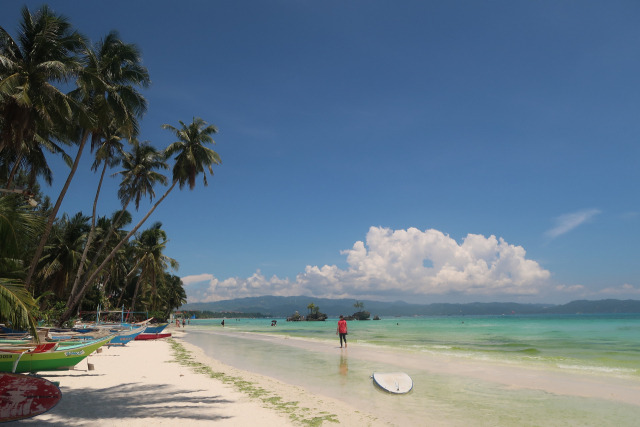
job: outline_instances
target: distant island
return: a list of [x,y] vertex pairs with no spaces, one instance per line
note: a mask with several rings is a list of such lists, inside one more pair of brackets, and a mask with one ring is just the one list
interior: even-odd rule
[[251,313],[251,317],[274,317],[285,318],[298,311],[304,312],[310,305],[321,306],[326,314],[332,318],[353,313],[355,304],[361,303],[373,315],[381,317],[409,316],[485,315],[516,315],[553,314],[579,314],[640,313],[640,301],[608,299],[604,300],[576,300],[563,305],[543,304],[526,304],[509,302],[471,303],[460,304],[444,303],[422,304],[410,304],[402,301],[386,302],[349,299],[330,299],[305,296],[284,297],[276,296],[262,296],[203,303],[189,303],[180,307],[180,311],[219,313],[224,313],[224,317],[247,317],[246,314]]

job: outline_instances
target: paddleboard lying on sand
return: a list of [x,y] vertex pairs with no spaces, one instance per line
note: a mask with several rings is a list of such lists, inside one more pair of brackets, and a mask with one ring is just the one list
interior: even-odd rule
[[396,394],[401,394],[408,393],[413,387],[413,381],[407,374],[402,372],[380,373],[374,372],[372,376],[374,383],[379,387],[388,392]]
[[61,400],[61,394],[60,390],[56,385],[45,379],[33,376],[0,372],[0,423],[5,422],[19,420],[39,415],[53,408]]

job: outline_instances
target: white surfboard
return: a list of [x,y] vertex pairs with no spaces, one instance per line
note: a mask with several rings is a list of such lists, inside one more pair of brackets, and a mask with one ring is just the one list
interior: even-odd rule
[[413,381],[407,374],[402,372],[380,373],[374,372],[372,376],[374,383],[385,391],[396,394],[402,394],[407,393],[413,389]]

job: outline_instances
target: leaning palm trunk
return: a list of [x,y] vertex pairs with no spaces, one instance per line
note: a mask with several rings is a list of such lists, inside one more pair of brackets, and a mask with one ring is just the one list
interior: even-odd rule
[[120,307],[121,302],[125,293],[126,289],[130,279],[133,274],[137,269],[141,261],[137,261],[135,265],[125,277],[124,280],[124,284],[122,288],[122,292],[121,292],[117,302],[116,307]]
[[24,153],[20,153],[14,164],[14,165],[11,170],[6,183],[6,187],[7,189],[11,189],[13,182],[14,177],[18,170],[23,157],[24,157]]
[[140,285],[142,281],[142,277],[138,277],[138,279],[136,283],[136,287],[135,287],[131,305],[131,309],[132,313],[135,309],[135,306],[137,295],[139,291]]
[[97,189],[93,205],[92,218],[92,222],[90,231],[88,235],[80,262],[77,270],[72,288],[71,295],[75,294],[80,278],[83,273],[83,267],[86,261],[87,255],[90,247],[92,243],[95,230],[97,204],[99,197],[105,173],[106,172],[107,162],[105,161]]
[[[116,219],[112,223],[107,235],[103,240],[100,246],[96,252],[92,260],[85,271],[88,272],[94,267],[112,235],[114,234],[116,229],[122,218],[125,213],[126,209],[133,198],[133,195],[129,197],[129,198]],[[76,289],[76,285],[74,283],[74,289]],[[84,278],[82,279],[86,279],[86,273]],[[75,279],[79,282],[79,278]],[[74,295],[73,291],[70,295]]]
[[29,290],[32,278],[45,246],[51,232],[52,227],[60,207],[76,171],[86,142],[90,131],[86,130],[83,133],[77,154],[64,186],[61,191],[54,207],[49,217],[44,231],[30,265],[29,270],[25,279],[25,288]]
[[71,295],[67,304],[67,309],[60,318],[59,323],[62,324],[68,320],[81,301],[84,295],[93,281],[97,278],[99,274],[111,260],[117,252],[144,223],[151,215],[159,205],[170,193],[178,182],[177,180],[173,180],[172,184],[162,197],[156,202],[148,212],[128,234],[115,246],[103,261],[92,273],[88,279],[86,279],[83,285],[79,290],[76,295]]

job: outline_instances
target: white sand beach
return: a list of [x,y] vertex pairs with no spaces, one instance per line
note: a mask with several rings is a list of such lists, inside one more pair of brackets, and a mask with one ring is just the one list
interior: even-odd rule
[[[167,339],[152,341],[134,341],[123,347],[106,347],[99,353],[94,353],[70,371],[42,372],[41,376],[51,381],[58,382],[63,396],[59,404],[48,412],[36,417],[4,425],[21,424],[79,426],[213,425],[222,426],[279,426],[336,424],[365,426],[378,424],[371,418],[338,401],[311,394],[302,389],[266,377],[229,367],[207,357],[197,348],[184,343],[179,338],[185,333],[174,327],[167,330],[173,334],[173,339],[187,350],[191,358],[189,365],[177,364],[175,352]],[[206,365],[208,372],[195,372]]]
[[[192,337],[193,332],[170,326],[173,338],[154,341],[134,341],[123,347],[109,347],[90,356],[70,371],[42,372],[42,377],[59,383],[63,396],[61,402],[49,412],[19,423],[23,424],[73,426],[105,426],[190,425],[253,426],[338,425],[357,426],[417,425],[424,422],[434,426],[466,426],[479,407],[483,418],[475,418],[475,425],[513,425],[513,419],[528,420],[524,425],[560,425],[633,425],[628,422],[638,410],[640,386],[636,380],[597,376],[551,373],[541,370],[436,357],[403,356],[402,365],[410,372],[428,371],[414,376],[420,390],[401,400],[381,394],[371,386],[357,387],[366,382],[359,366],[370,362],[382,366],[388,365],[390,356],[383,351],[355,345],[349,347],[349,376],[354,375],[357,381],[348,387],[313,386],[302,377],[317,378],[312,366],[299,361],[289,365],[289,375],[283,376],[252,372],[234,367],[207,356],[203,349],[185,341],[186,334]],[[254,336],[248,343],[246,338],[234,334],[235,340],[224,346],[224,354],[250,350],[246,346],[261,348],[260,341],[275,342],[284,354],[295,353],[298,347],[311,348],[315,354],[330,352],[346,362],[347,353],[326,344],[278,337]],[[526,417],[541,408],[547,408],[549,419],[543,413],[534,421]],[[521,405],[521,412],[515,411],[508,405]],[[333,372],[344,380],[343,372]],[[610,414],[616,414],[617,419],[610,419]]]

